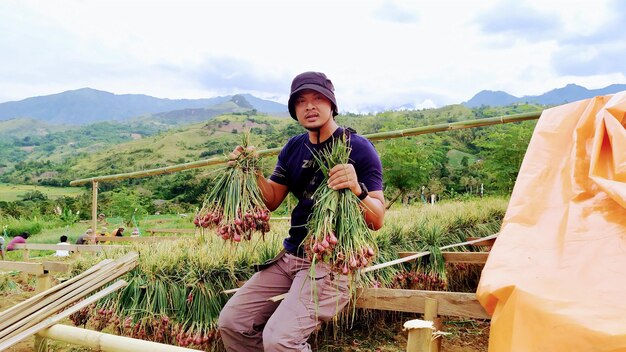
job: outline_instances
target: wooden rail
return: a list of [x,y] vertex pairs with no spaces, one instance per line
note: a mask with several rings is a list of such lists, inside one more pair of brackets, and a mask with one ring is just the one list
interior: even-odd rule
[[149,232],[152,237],[155,233],[166,233],[193,234],[197,230],[193,229],[184,228],[182,229],[147,229],[146,232]]
[[174,240],[179,239],[182,237],[164,236],[153,236],[155,237],[149,236],[130,237],[106,236],[98,236],[94,238],[96,242],[127,242],[134,243],[153,242],[165,240]]
[[15,247],[16,249],[25,250],[61,250],[65,251],[88,252],[101,252],[107,250],[115,249],[128,248],[127,246],[111,245],[73,245],[71,244],[67,245],[45,244],[39,244],[27,243],[25,244],[16,244]]
[[67,272],[69,269],[69,264],[64,263],[50,262],[34,263],[28,262],[6,261],[0,261],[0,270],[14,270],[24,272],[29,274],[38,275],[42,275],[49,272]]
[[475,293],[468,293],[399,289],[377,288],[367,288],[365,289],[360,289],[357,295],[356,307],[360,308],[386,310],[394,311],[418,313],[424,313],[425,309],[425,302],[426,298],[435,299],[438,305],[437,312],[438,315],[465,317],[479,319],[489,319],[491,318],[477,300]]

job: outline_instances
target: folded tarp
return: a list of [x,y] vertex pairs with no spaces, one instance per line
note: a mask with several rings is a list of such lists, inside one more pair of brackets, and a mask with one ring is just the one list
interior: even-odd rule
[[545,110],[538,121],[521,167],[499,235],[482,273],[477,293],[478,300],[492,317],[489,346],[489,352],[520,351],[626,351],[626,91],[610,96],[597,97]]

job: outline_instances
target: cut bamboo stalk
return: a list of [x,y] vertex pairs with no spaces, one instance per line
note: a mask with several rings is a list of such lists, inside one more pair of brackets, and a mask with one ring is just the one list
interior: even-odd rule
[[[52,292],[60,290],[68,286],[90,274],[98,270],[109,263],[114,261],[111,259],[107,259],[102,261],[88,269],[84,272],[68,280],[61,284],[54,286]],[[44,292],[34,296],[29,299],[11,307],[4,311],[0,312],[0,322],[4,322],[5,318],[10,315],[15,315],[17,312],[33,302],[38,300],[49,294],[48,292]],[[2,329],[1,324],[0,326],[0,332]]]
[[[0,339],[0,341],[12,337],[33,326],[45,318],[45,315],[41,316],[40,312],[55,312],[63,309],[71,304],[119,277],[127,272],[136,266],[136,262],[121,262],[111,270],[101,270],[101,273],[93,274],[97,276],[78,287],[74,287],[72,291],[65,295],[56,294],[54,299],[51,298],[47,304],[40,303],[37,309],[31,308],[30,311],[35,312],[24,319],[14,324],[9,328],[2,330],[3,333],[11,333]],[[66,300],[60,300],[62,296]]]
[[407,352],[431,352],[431,343],[432,335],[434,330],[432,322],[418,319],[407,321],[404,325],[404,329],[408,331]]
[[127,284],[124,280],[120,280],[90,297],[64,311],[49,318],[35,325],[15,336],[4,341],[0,342],[0,351],[1,351],[44,329],[57,323],[63,319],[95,302],[109,294],[127,285]]
[[[444,124],[433,125],[401,130],[362,135],[372,141],[404,137],[446,131],[500,124],[538,119],[542,112],[525,113],[488,118],[470,120]],[[90,182],[94,183],[144,177],[170,173],[191,169],[226,163],[229,160],[227,156],[221,156],[198,161],[173,165],[165,167],[139,171],[74,180],[70,182],[70,186],[79,186]],[[282,148],[274,148],[272,149],[261,150],[256,153],[261,157],[276,155],[280,152]]]
[[104,333],[60,324],[56,324],[47,329],[43,330],[38,334],[48,338],[90,348],[97,351],[108,352],[197,352],[198,350],[148,341],[113,335]]
[[[100,270],[96,270],[87,275],[83,276],[71,284],[60,288],[54,287],[51,290],[45,291],[27,300],[18,306],[19,309],[13,309],[11,316],[3,314],[4,319],[0,323],[0,339],[5,335],[2,334],[8,334],[8,327],[24,317],[29,315],[33,312],[44,307],[51,301],[55,300],[68,294],[72,291],[76,289],[76,285],[81,285],[85,280],[89,280],[93,274],[98,274]],[[115,263],[111,260],[108,264],[103,266],[102,268],[107,269]]]

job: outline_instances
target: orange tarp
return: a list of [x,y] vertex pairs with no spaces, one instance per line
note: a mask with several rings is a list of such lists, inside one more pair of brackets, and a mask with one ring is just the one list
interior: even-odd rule
[[489,352],[520,351],[626,351],[626,91],[612,96],[597,97],[545,110],[538,121],[520,170],[499,235],[483,271],[477,292],[478,300],[492,317],[489,347]]

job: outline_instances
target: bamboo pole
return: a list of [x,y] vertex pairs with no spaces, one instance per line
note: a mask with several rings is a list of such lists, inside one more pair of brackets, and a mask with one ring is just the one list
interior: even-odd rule
[[119,336],[104,333],[65,325],[58,324],[40,332],[39,334],[47,338],[65,342],[90,348],[98,351],[109,352],[107,351],[124,352],[190,352],[198,350],[181,347]]
[[92,184],[92,234],[95,235],[97,234],[97,218],[98,190],[98,181],[93,181]]
[[[391,139],[445,131],[479,127],[491,125],[518,122],[537,119],[541,116],[541,112],[527,113],[480,119],[462,121],[450,123],[433,125],[401,130],[362,135],[372,141]],[[70,186],[77,186],[92,182],[100,182],[120,180],[145,177],[176,172],[191,169],[226,163],[228,160],[228,156],[221,156],[198,161],[173,165],[167,167],[110,175],[74,180],[70,182]],[[282,148],[273,148],[271,149],[261,150],[257,152],[260,157],[276,155],[280,152]]]

